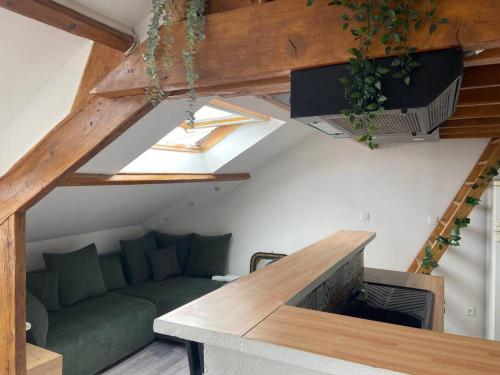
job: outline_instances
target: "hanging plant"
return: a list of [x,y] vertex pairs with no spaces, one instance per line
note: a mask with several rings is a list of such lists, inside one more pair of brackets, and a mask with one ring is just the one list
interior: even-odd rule
[[[146,72],[149,78],[149,84],[146,90],[147,100],[156,105],[163,100],[165,95],[161,85],[161,77],[167,76],[172,66],[172,46],[175,41],[171,33],[171,25],[174,20],[186,18],[185,39],[185,46],[182,52],[182,59],[185,67],[188,90],[188,101],[187,120],[189,125],[194,126],[194,112],[196,99],[195,84],[198,77],[195,71],[195,56],[201,43],[205,38],[205,16],[206,0],[152,0],[152,13],[147,35],[147,47],[144,56],[146,63]],[[160,27],[162,23],[164,31],[160,34]],[[163,61],[162,66],[157,62]]]
[[[436,239],[439,249],[443,249],[446,246],[460,246],[461,235],[460,230],[469,226],[471,221],[469,217],[463,218],[456,218],[454,224],[455,224],[450,230],[447,236],[440,235]],[[495,177],[499,175],[498,169],[500,168],[500,161],[497,161],[494,166],[490,167],[485,174],[478,177],[482,182],[472,184],[469,188],[475,190],[483,186],[484,183],[489,184]],[[432,255],[432,250],[428,245],[424,250],[424,255],[421,262],[421,268],[432,271],[432,269],[438,267],[437,262],[434,262]],[[482,200],[471,196],[466,196],[465,203],[473,207],[479,204]],[[427,266],[423,267],[425,263]]]
[[434,258],[432,250],[430,246],[426,246],[424,250],[424,255],[419,266],[423,269],[428,271],[425,273],[431,273],[433,269],[439,267],[438,262],[434,260]]
[[[351,56],[348,68],[349,76],[341,78],[340,82],[345,86],[345,97],[349,107],[341,112],[347,117],[354,128],[361,130],[363,134],[358,141],[367,143],[370,149],[375,149],[377,145],[374,139],[379,129],[375,120],[384,110],[385,102],[390,99],[384,95],[381,77],[391,72],[394,78],[401,79],[404,84],[410,85],[413,71],[420,66],[414,55],[416,48],[407,44],[409,32],[413,29],[417,30],[427,25],[429,33],[433,33],[436,29],[438,24],[446,24],[447,20],[436,16],[435,0],[426,0],[431,5],[428,10],[422,12],[416,7],[425,0],[332,0],[329,5],[346,7],[350,12],[340,15],[343,21],[342,30],[349,30],[359,46],[348,49]],[[385,46],[385,55],[397,54],[392,63],[391,69],[381,66],[374,57],[371,51],[372,46],[377,40]],[[314,0],[307,0],[307,6],[313,5]]]

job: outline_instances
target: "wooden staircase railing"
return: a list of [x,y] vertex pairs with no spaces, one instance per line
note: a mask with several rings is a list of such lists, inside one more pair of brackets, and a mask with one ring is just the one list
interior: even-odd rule
[[[460,188],[439,221],[422,247],[417,256],[413,261],[407,271],[417,273],[428,273],[432,271],[421,266],[421,261],[424,256],[426,247],[430,246],[435,262],[439,261],[449,246],[445,244],[436,242],[439,236],[447,237],[454,226],[457,218],[465,218],[469,216],[474,207],[466,203],[466,198],[469,196],[479,199],[490,183],[482,181],[479,177],[485,174],[490,168],[495,166],[500,159],[500,138],[493,138],[490,141],[464,183]],[[481,186],[475,189],[471,188],[475,183]]]

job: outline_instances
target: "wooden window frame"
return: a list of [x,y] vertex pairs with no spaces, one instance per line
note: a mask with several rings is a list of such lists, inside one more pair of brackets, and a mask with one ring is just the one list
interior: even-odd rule
[[[162,145],[158,144],[153,145],[151,149],[157,150],[179,152],[201,153],[206,152],[228,136],[241,126],[254,124],[254,122],[244,122],[254,119],[263,122],[269,121],[272,117],[256,112],[252,111],[242,107],[222,100],[214,97],[208,104],[234,113],[241,114],[241,116],[235,117],[228,119],[202,121],[194,124],[194,129],[199,128],[210,127],[219,124],[216,129],[205,137],[201,139],[199,145],[192,146],[181,144]],[[185,121],[179,126],[184,129],[191,129],[191,126]],[[229,124],[227,125],[219,125],[221,124]]]

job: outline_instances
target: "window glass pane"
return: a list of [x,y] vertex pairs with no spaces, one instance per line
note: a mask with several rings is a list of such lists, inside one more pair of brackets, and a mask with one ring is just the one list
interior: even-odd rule
[[156,143],[159,145],[178,145],[195,146],[199,144],[201,140],[207,136],[211,133],[217,128],[213,127],[208,127],[188,129],[177,127],[158,142]]

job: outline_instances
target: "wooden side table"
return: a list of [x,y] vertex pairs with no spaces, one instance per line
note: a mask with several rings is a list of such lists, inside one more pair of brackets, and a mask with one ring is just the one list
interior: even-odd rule
[[37,346],[27,343],[26,351],[27,375],[62,375],[62,355],[58,354]]

